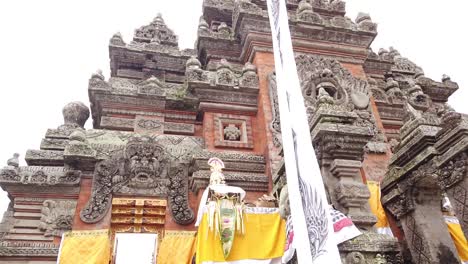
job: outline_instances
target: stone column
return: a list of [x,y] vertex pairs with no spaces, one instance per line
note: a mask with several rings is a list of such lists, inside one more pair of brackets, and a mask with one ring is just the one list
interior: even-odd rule
[[[405,236],[408,245],[411,252],[413,263],[458,263],[458,256],[453,242],[449,234],[440,208],[441,202],[441,192],[436,184],[427,185],[425,186],[419,183],[411,186],[405,187],[406,182],[398,185],[394,192],[383,198],[386,208],[395,216],[400,220]],[[424,176],[429,177],[426,173]],[[413,172],[412,176],[416,175]],[[406,190],[400,191],[405,188]]]

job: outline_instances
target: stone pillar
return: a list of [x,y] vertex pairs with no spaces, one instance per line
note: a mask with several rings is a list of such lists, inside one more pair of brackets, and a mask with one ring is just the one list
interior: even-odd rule
[[410,250],[413,263],[458,263],[458,255],[442,214],[441,205],[442,192],[437,183],[437,168],[433,166],[431,162],[427,162],[411,173],[404,176],[400,182],[391,189],[394,189],[381,199],[385,206],[394,216],[398,218],[402,226],[408,246]]
[[362,165],[361,161],[351,160],[335,159],[331,164],[330,171],[339,181],[334,185],[333,192],[338,205],[342,207],[342,211],[347,212],[348,217],[350,217],[356,225],[366,230],[370,230],[372,226],[376,223],[376,218],[370,211],[368,204],[368,200],[370,196],[367,186],[362,183],[360,172]]

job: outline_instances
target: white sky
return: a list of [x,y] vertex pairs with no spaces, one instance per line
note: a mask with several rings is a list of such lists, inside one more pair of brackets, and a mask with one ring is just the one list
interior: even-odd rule
[[[135,28],[149,23],[158,12],[162,13],[166,22],[178,35],[181,48],[192,48],[195,40],[198,21],[201,14],[201,0],[154,0],[150,1],[138,0],[127,1],[117,0],[84,0],[78,1],[44,0],[16,0],[12,1],[0,1],[0,91],[0,119],[1,123],[0,136],[0,168],[14,152],[20,153],[21,163],[25,165],[24,158],[27,149],[38,149],[47,128],[55,128],[62,124],[61,108],[69,101],[81,101],[89,105],[87,89],[89,76],[98,69],[102,69],[107,79],[109,75],[108,41],[114,33],[120,31],[127,43],[131,40]],[[427,76],[439,81],[445,72],[462,87],[451,98],[450,103],[458,111],[468,114],[468,104],[464,102],[468,97],[468,76],[465,69],[468,61],[467,16],[468,2],[461,0],[347,0],[348,16],[354,20],[359,11],[368,12],[377,24],[379,34],[373,45],[375,52],[381,47],[387,48],[393,46],[424,69]],[[0,212],[3,212],[9,202],[4,193],[0,197]],[[91,128],[91,118],[86,126]]]

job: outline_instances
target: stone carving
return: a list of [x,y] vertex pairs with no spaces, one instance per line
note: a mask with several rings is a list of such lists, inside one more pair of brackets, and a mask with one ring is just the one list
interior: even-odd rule
[[312,3],[314,8],[322,9],[332,11],[345,12],[346,3],[344,1],[338,0],[313,0]]
[[165,122],[164,125],[164,132],[184,134],[193,135],[195,131],[195,127],[193,124],[181,123],[169,122]]
[[222,59],[219,63],[217,68],[216,77],[216,83],[222,85],[230,85],[234,84],[235,78],[233,70],[232,72],[232,68],[231,64],[224,59]]
[[119,46],[124,46],[126,45],[124,41],[120,32],[118,32],[114,34],[110,40],[110,44],[112,45]]
[[258,88],[259,81],[258,78],[256,71],[257,71],[256,66],[248,62],[247,62],[243,68],[242,73],[242,75],[239,81],[241,87],[247,87]]
[[165,152],[162,146],[157,145],[151,137],[140,137],[142,138],[133,137],[128,142],[124,150],[124,160],[126,161],[122,172],[112,177],[112,182],[117,185],[114,191],[120,193],[139,193],[142,189],[144,194],[159,195],[167,195],[167,189],[169,182],[167,178],[167,165],[168,161],[165,156]]
[[296,13],[297,11],[297,19],[302,22],[305,22],[313,24],[319,24],[319,25],[323,23],[323,20],[321,16],[313,11],[313,8],[309,1],[303,0],[299,3]]
[[462,154],[458,155],[455,159],[450,161],[444,166],[440,169],[439,176],[439,183],[442,189],[444,190],[448,189],[452,187],[456,184],[462,181],[465,177],[467,166],[468,155],[464,151]]
[[7,184],[37,185],[41,186],[45,185],[52,186],[74,186],[80,183],[81,177],[81,172],[72,170],[67,170],[62,167],[53,167],[31,166],[26,167],[20,167],[12,169],[11,167],[6,167],[0,171],[0,183]]
[[66,231],[71,230],[76,206],[76,201],[47,200],[43,202],[43,207],[41,211],[42,216],[40,220],[39,227],[40,230],[44,231],[44,236],[48,237],[53,236],[61,237],[62,233]]
[[358,252],[350,252],[346,257],[346,263],[353,264],[366,264],[367,262],[366,258],[362,253]]
[[195,219],[193,211],[188,205],[188,166],[181,164],[175,164],[175,166],[172,166],[170,173],[169,199],[171,208],[172,215],[176,223],[183,225],[187,225],[193,222],[194,218]]
[[318,95],[320,94],[322,98],[329,96],[333,99],[334,104],[338,105],[342,105],[346,107],[350,110],[357,109],[365,109],[368,107],[370,98],[369,92],[370,92],[368,83],[366,81],[357,79],[353,76],[345,69],[341,65],[338,61],[311,55],[298,55],[296,59],[299,77],[300,78],[306,105],[313,108],[317,102]]
[[151,76],[151,77],[144,81],[139,84],[138,93],[142,94],[151,95],[161,96],[165,96],[165,87],[164,83],[154,76]]
[[282,145],[281,134],[281,128],[280,119],[279,108],[277,92],[276,79],[274,73],[272,73],[268,75],[268,79],[270,100],[272,111],[272,120],[270,126],[272,133],[273,139],[273,143],[276,147],[280,147]]
[[163,19],[161,14],[158,14],[149,25],[138,28],[135,32],[134,36],[134,40],[138,42],[150,42],[159,45],[171,46],[176,47],[178,46],[178,38],[170,28],[168,28]]
[[139,127],[148,130],[160,130],[163,125],[163,123],[157,120],[147,119],[140,119],[139,121],[138,119],[137,126]]
[[64,126],[68,127],[79,128],[83,128],[85,123],[89,117],[90,113],[88,107],[81,102],[73,102],[69,103],[64,107],[62,111],[64,119]]
[[377,24],[373,23],[371,18],[369,14],[360,12],[357,17],[355,22],[358,26],[360,30],[374,32],[378,31],[377,30]]
[[229,124],[224,128],[223,133],[224,131],[224,138],[225,140],[234,141],[239,141],[241,137],[241,133],[242,134],[239,128],[234,124]]
[[25,242],[9,241],[5,241],[0,243],[0,256],[11,257],[57,257],[59,250],[59,245],[51,243],[35,242]]
[[18,168],[19,166],[19,155],[18,153],[14,153],[12,158],[8,159],[7,162],[7,166],[12,166],[10,167]]
[[[145,136],[134,136],[129,138],[122,152],[118,152],[112,157],[96,164],[94,175],[92,196],[85,207],[81,212],[80,216],[83,221],[89,223],[95,223],[101,220],[109,209],[113,194],[127,194],[164,197],[168,196],[172,201],[174,219],[177,223],[186,224],[189,222],[190,214],[190,209],[187,203],[189,200],[184,198],[183,194],[186,184],[187,177],[183,178],[181,172],[175,171],[173,177],[169,175],[170,171],[170,159],[172,152],[170,148],[165,148],[158,144],[153,137]],[[183,150],[184,155],[189,155],[193,149],[189,150]],[[179,186],[180,190],[171,190],[175,186]],[[183,141],[185,137],[181,137],[179,143]],[[172,158],[176,160],[176,155]]]

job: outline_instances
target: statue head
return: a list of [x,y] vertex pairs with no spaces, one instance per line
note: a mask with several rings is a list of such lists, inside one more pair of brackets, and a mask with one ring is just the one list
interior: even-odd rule
[[165,177],[164,171],[166,160],[165,161],[164,149],[154,141],[154,139],[148,136],[144,136],[138,137],[136,136],[129,139],[124,151],[124,156],[126,164],[126,171],[130,180],[129,185],[131,187],[139,187],[146,188],[157,187],[161,184],[161,179]]

